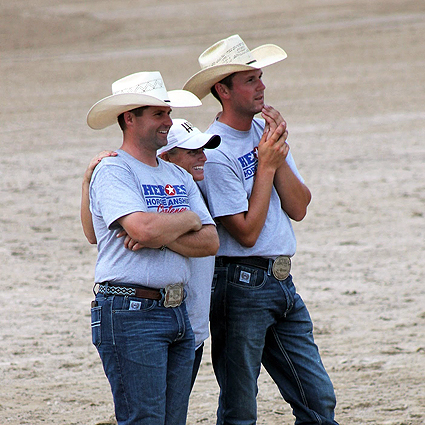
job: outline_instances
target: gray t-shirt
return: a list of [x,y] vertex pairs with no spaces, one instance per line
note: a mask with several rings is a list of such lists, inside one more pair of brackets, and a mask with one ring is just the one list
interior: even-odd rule
[[117,221],[121,217],[136,212],[176,213],[188,209],[197,213],[203,224],[214,224],[199,191],[190,174],[180,167],[158,159],[158,167],[152,167],[144,164],[122,150],[117,150],[119,156],[104,158],[94,171],[90,186],[90,207],[92,214],[98,249],[98,255],[95,272],[95,282],[102,282],[106,281],[119,283],[136,284],[156,288],[162,288],[169,284],[188,282],[190,274],[189,259],[168,249],[163,250],[146,248],[133,252],[124,247],[123,239],[115,237],[121,229]]
[[186,305],[189,317],[195,336],[195,347],[197,348],[209,337],[209,314],[210,306],[211,286],[214,272],[215,258],[214,256],[189,258],[191,272],[188,284],[186,288],[187,294]]
[[[216,120],[206,132],[213,134],[220,134],[222,141],[218,148],[206,151],[207,161],[204,166],[205,179],[198,183],[206,199],[212,217],[216,219],[223,216],[233,215],[248,211],[248,201],[251,195],[254,179],[258,164],[257,147],[263,133],[264,119],[254,119],[250,131],[238,131]],[[275,188],[273,186],[269,208],[265,224],[255,245],[251,248],[243,247],[233,238],[217,220],[217,229],[220,240],[220,247],[217,256],[259,256],[273,258],[279,255],[294,255],[296,248],[296,240],[290,219],[281,207],[280,199]],[[303,182],[290,151],[286,160],[294,174]]]

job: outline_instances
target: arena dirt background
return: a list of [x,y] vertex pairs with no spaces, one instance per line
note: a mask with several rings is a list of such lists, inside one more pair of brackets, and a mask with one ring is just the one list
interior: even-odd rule
[[[315,335],[325,364],[334,383],[338,400],[336,415],[340,424],[413,425],[425,424],[425,289],[424,285],[425,187],[425,3],[415,0],[244,0],[234,1],[50,0],[16,0],[0,3],[0,178],[0,260],[1,264],[0,319],[0,424],[113,424],[113,407],[109,387],[91,341],[89,313],[96,249],[85,241],[79,221],[80,188],[83,172],[91,157],[102,149],[118,149],[122,137],[117,125],[100,132],[89,129],[85,121],[87,110],[99,99],[110,94],[112,81],[141,70],[160,70],[169,89],[181,88],[187,78],[198,70],[197,56],[216,40],[238,33],[251,49],[263,43],[275,43],[286,49],[289,59],[265,69],[266,101],[279,109],[288,122],[289,142],[299,168],[314,196],[306,220],[295,225],[299,248],[293,260],[294,282],[309,308],[315,324]],[[202,367],[191,398],[188,424],[213,424],[218,392],[210,361],[208,341]],[[258,424],[293,424],[292,413],[265,372],[260,375]],[[204,131],[218,110],[218,102],[208,97],[201,108],[174,111],[172,116],[187,118]]]

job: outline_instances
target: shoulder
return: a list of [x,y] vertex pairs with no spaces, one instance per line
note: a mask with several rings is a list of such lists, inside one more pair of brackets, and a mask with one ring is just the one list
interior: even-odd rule
[[106,157],[101,160],[94,170],[92,178],[92,182],[97,176],[103,176],[109,174],[118,174],[131,172],[131,166],[120,156],[116,156],[114,157]]
[[220,145],[218,148],[204,151],[207,159],[207,161],[205,165],[213,163],[228,163],[232,161],[232,159],[229,151],[223,147],[222,146],[220,150]]
[[188,176],[191,177],[191,176],[185,169],[178,165],[164,160],[158,157],[158,162],[159,166],[163,169],[161,171],[179,176],[182,176],[182,178],[187,178]]

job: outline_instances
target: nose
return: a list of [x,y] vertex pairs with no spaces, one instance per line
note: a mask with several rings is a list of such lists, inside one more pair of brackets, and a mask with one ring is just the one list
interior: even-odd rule
[[266,88],[265,84],[264,83],[260,78],[259,81],[259,90],[265,90]]
[[165,115],[164,124],[169,126],[171,127],[173,122],[172,121],[171,116],[169,115]]
[[207,159],[204,151],[201,151],[201,153],[199,157],[199,160],[203,162],[204,164],[207,160]]

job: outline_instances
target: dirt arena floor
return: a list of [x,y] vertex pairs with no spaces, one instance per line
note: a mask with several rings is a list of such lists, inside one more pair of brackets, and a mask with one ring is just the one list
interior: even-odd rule
[[[334,383],[338,401],[336,417],[340,424],[413,425],[425,424],[425,140],[425,2],[414,0],[237,0],[233,1],[175,0],[152,1],[130,0],[16,0],[0,3],[0,164],[0,260],[1,264],[0,319],[0,424],[46,424],[89,425],[114,423],[112,397],[90,334],[90,308],[96,249],[85,241],[78,218],[82,175],[91,157],[101,150],[118,148],[122,139],[118,126],[95,132],[86,126],[86,112],[97,100],[110,94],[112,81],[134,72],[160,70],[169,89],[181,88],[188,77],[198,70],[197,56],[212,43],[237,32],[251,49],[265,43],[275,43],[286,49],[289,59],[265,69],[266,101],[279,109],[288,122],[289,142],[299,169],[314,195],[307,217],[295,226],[299,248],[293,260],[294,281],[311,312],[324,363]],[[208,340],[204,359],[191,399],[187,424],[214,424],[218,390],[211,366]],[[260,374],[258,425],[291,424],[295,418],[266,373]],[[204,131],[218,110],[218,103],[209,96],[201,108],[174,111],[172,116],[187,118]]]

